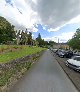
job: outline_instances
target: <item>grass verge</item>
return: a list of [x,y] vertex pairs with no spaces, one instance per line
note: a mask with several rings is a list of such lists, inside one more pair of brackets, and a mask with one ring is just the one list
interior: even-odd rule
[[[0,61],[1,65],[6,65],[2,67],[0,67],[0,87],[4,87],[5,85],[9,85],[9,83],[11,83],[13,79],[14,82],[14,78],[18,80],[20,77],[21,76],[28,70],[31,66],[40,56],[41,55],[37,52],[41,52],[41,51],[46,49],[44,48],[36,47],[24,46],[10,46],[8,50],[8,47],[6,53],[4,49],[3,52],[5,53],[0,53]],[[8,61],[14,60],[18,58],[24,57],[28,55],[30,55],[33,54],[31,59],[28,61],[26,59],[24,63],[24,61],[16,62],[12,62],[12,63]],[[0,91],[3,92],[5,91]]]
[[[9,50],[10,49],[8,52],[2,53],[0,55],[0,63],[2,63],[10,61],[15,59],[18,58],[22,57],[33,54],[41,51],[45,49],[43,48],[38,47],[34,47],[30,46],[32,47],[26,46],[14,46],[15,48],[19,48],[17,50],[13,50],[12,46],[11,45],[11,50],[9,46]],[[5,47],[6,47],[6,46],[5,45]]]

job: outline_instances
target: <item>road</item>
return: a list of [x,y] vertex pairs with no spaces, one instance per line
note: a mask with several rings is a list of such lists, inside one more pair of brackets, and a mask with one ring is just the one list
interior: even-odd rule
[[19,80],[19,82],[17,82],[17,84],[9,91],[12,92],[78,92],[72,83],[68,78],[64,71],[63,70],[53,56],[50,52],[49,50],[45,51],[44,53],[36,64],[34,64],[30,70],[26,73],[24,77]]

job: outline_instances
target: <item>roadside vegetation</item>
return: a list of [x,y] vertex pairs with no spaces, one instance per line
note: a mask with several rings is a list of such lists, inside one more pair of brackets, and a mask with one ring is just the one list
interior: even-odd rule
[[31,47],[27,46],[18,46],[14,45],[10,46],[4,45],[5,46],[0,46],[0,62],[2,63],[3,62],[7,62],[13,60],[17,58],[23,57],[29,55],[39,52],[42,50],[46,49],[44,48],[32,46]]
[[74,34],[72,38],[72,40],[71,38],[68,42],[68,45],[74,50],[80,50],[80,28],[78,28]]
[[[33,46],[18,45],[1,45],[0,48],[0,87],[2,87],[6,85],[6,86],[11,85],[9,84],[14,82],[14,81],[19,79],[31,66],[40,56],[40,55],[39,53],[44,50],[47,48],[45,48]],[[23,59],[26,57],[28,58],[27,59]],[[30,58],[27,57],[28,56],[30,56]],[[20,58],[21,58],[20,61],[19,58]],[[15,59],[17,59],[18,57],[18,60]],[[15,61],[12,61],[13,60]]]
[[50,42],[46,41],[43,41],[45,40],[41,38],[41,34],[39,33],[37,37],[34,39],[33,40],[32,33],[31,31],[26,28],[25,30],[16,30],[14,25],[10,25],[12,24],[8,22],[5,18],[0,16],[0,61],[1,63],[10,61],[11,60],[21,57],[25,57],[23,56],[28,55],[35,53],[36,53],[44,49],[44,48],[48,48],[50,46],[54,46],[52,45],[56,43],[53,41],[48,41]]
[[[0,17],[0,92],[5,92],[3,91],[2,90],[7,88],[8,87],[10,86],[8,85],[14,84],[15,80],[16,81],[24,75],[22,74],[26,74],[25,73],[40,56],[43,50],[44,50],[50,45],[52,45],[53,41],[50,42],[44,41],[45,40],[41,38],[41,34],[39,33],[37,38],[33,39],[32,37],[32,33],[31,32],[27,30],[27,28],[24,30],[16,30],[14,25],[10,25],[12,24],[8,22],[4,17]],[[8,91],[4,91],[6,92]]]
[[2,44],[11,45],[29,45],[33,46],[46,47],[51,46],[56,43],[54,41],[50,41],[49,42],[47,41],[43,41],[45,40],[41,38],[41,34],[39,33],[37,37],[34,39],[33,39],[32,35],[32,31],[31,33],[32,29],[31,31],[26,28],[25,30],[16,30],[15,26],[10,24],[5,18],[1,17],[0,18],[0,44],[4,45]]

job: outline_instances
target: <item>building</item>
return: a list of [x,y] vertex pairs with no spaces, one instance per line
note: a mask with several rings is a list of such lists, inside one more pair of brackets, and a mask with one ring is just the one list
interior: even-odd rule
[[54,45],[53,44],[53,48],[60,49],[70,49],[69,45],[66,43],[58,43]]

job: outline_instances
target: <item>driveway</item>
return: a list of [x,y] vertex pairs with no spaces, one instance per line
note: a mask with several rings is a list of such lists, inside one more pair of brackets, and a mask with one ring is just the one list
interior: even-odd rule
[[43,55],[42,55],[37,63],[33,65],[29,71],[25,74],[23,78],[22,78],[17,82],[15,86],[13,86],[13,88],[9,91],[12,92],[78,92],[75,87],[72,83],[68,78],[64,71],[63,70],[57,62],[54,57],[48,49],[47,51],[45,51]]

